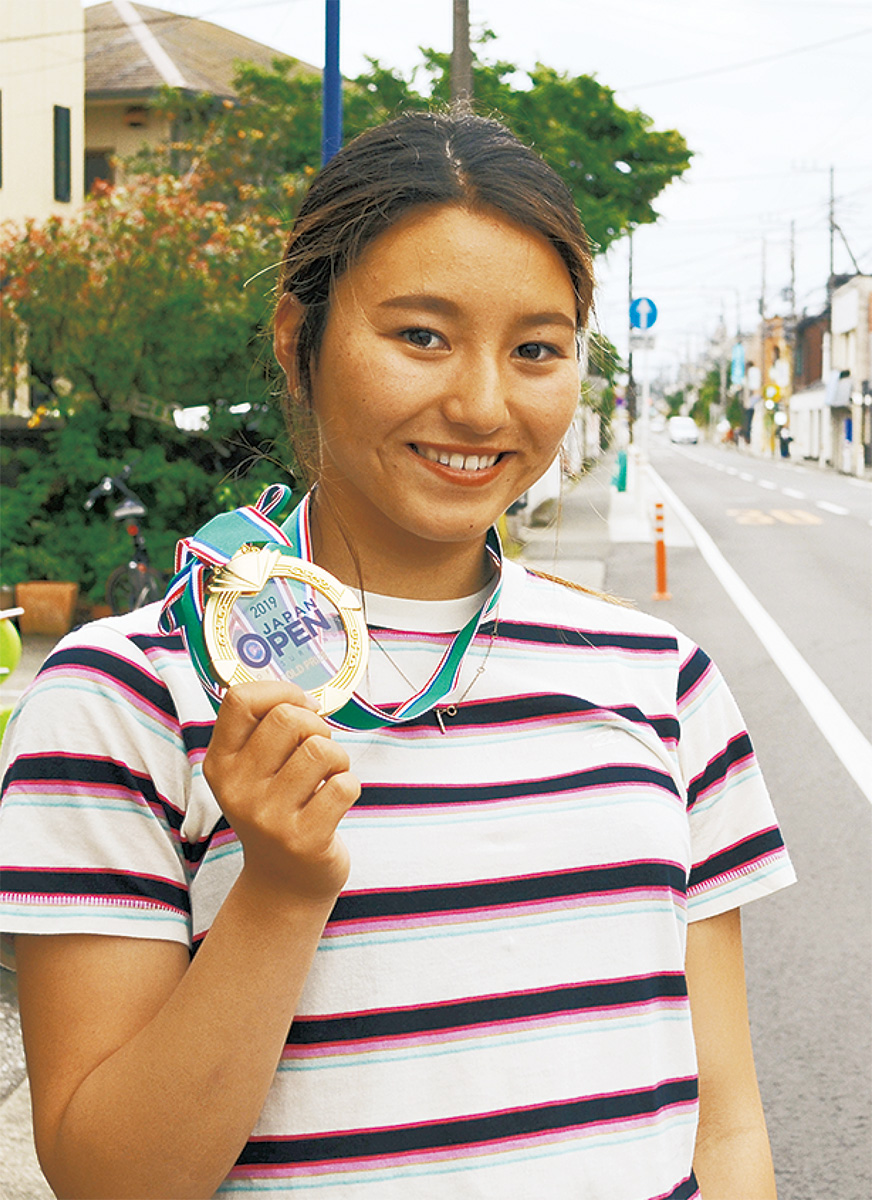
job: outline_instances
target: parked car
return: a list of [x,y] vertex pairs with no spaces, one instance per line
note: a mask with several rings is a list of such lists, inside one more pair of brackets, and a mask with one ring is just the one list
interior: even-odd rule
[[699,429],[692,417],[680,416],[674,416],[669,419],[668,426],[670,441],[677,444],[697,444],[699,437]]

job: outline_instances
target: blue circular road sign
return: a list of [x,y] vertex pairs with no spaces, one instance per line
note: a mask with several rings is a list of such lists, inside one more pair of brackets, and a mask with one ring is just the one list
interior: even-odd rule
[[650,329],[654,324],[657,318],[657,307],[651,299],[645,297],[641,297],[632,301],[630,308],[630,324],[632,328],[644,331]]

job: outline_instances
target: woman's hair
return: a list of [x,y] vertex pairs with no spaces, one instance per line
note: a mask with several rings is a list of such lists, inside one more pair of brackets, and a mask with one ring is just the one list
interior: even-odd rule
[[[584,327],[592,303],[593,275],[589,244],[568,189],[554,170],[499,122],[463,112],[456,114],[410,113],[363,133],[347,145],[318,173],[307,194],[286,245],[278,287],[279,295],[290,293],[304,309],[296,350],[298,400],[307,400],[310,390],[310,365],[317,360],[335,282],[355,263],[367,245],[419,205],[452,204],[468,208],[494,210],[549,240],[565,264],[574,287],[579,331]],[[291,425],[299,413],[287,412]]]

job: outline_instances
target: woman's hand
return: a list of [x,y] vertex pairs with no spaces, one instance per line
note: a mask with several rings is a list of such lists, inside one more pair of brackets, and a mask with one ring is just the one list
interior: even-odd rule
[[349,862],[347,850],[337,832],[338,823],[360,795],[360,784],[349,768],[348,754],[332,741],[329,725],[315,712],[315,702],[293,683],[263,682],[239,685],[229,689],[221,706],[204,766],[204,774],[227,819],[243,846],[245,863],[243,872],[255,886],[285,895],[291,900],[322,902],[336,897],[347,879]]

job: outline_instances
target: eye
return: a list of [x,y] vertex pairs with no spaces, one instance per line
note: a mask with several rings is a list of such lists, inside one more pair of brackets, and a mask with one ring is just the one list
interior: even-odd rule
[[414,327],[401,331],[400,336],[410,344],[418,348],[425,349],[433,349],[443,344],[442,338],[433,331],[422,327]]
[[559,355],[556,347],[542,342],[527,342],[518,346],[516,352],[518,356],[528,361],[537,362],[544,362]]

